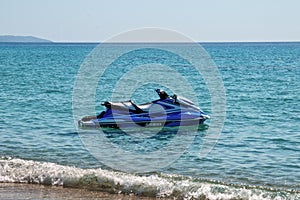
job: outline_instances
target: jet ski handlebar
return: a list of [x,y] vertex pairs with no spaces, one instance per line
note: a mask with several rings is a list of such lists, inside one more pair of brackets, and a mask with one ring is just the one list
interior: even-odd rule
[[169,96],[165,91],[160,89],[156,89],[155,91],[156,91],[160,98],[161,99],[163,100],[164,99],[168,98]]

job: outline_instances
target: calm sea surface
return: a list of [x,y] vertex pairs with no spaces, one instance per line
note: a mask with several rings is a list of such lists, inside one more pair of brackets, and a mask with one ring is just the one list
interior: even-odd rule
[[[193,142],[182,156],[171,164],[158,171],[142,174],[134,174],[116,171],[93,157],[82,143],[75,127],[72,110],[72,99],[74,83],[80,66],[91,51],[95,48],[97,44],[0,44],[0,182],[22,182],[82,187],[89,187],[91,182],[103,190],[126,193],[133,193],[161,197],[167,196],[185,198],[200,198],[204,196],[211,199],[229,199],[233,198],[252,199],[300,199],[300,50],[300,43],[206,43],[201,45],[214,61],[221,75],[226,92],[226,117],[223,130],[211,152],[204,159],[198,156],[204,137],[209,129],[209,120],[207,127],[198,131]],[[151,140],[145,139],[136,143],[129,134],[107,135],[113,144],[134,151],[149,151],[162,147],[166,138]],[[101,112],[100,102],[106,100],[103,88],[113,88],[110,81],[117,77],[123,66],[141,64],[134,61],[132,56],[122,58],[107,74],[105,83],[99,83],[96,96],[98,103],[97,110]],[[201,109],[210,114],[211,110],[210,96],[203,80],[193,80],[194,73],[184,73],[189,77],[198,97]],[[138,103],[157,99],[153,85],[145,85],[136,91],[132,98]],[[136,52],[136,57],[144,57],[158,61],[163,55],[159,52],[152,52],[151,58],[147,57],[149,49]],[[179,71],[182,64],[179,59],[177,67]],[[168,65],[164,59],[163,64]]]

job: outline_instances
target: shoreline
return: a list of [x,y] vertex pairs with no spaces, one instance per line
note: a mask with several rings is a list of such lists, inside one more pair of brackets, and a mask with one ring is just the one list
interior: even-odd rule
[[128,200],[136,200],[140,199],[145,200],[153,200],[157,198],[139,196],[128,194],[113,194],[105,192],[88,190],[87,189],[71,188],[59,186],[48,186],[36,184],[16,183],[0,183],[0,199],[15,199],[13,200],[21,199],[94,199],[109,200],[113,199]]

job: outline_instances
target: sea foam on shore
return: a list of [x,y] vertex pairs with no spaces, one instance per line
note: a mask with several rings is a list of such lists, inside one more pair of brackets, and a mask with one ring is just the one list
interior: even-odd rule
[[[10,158],[2,158],[0,161],[0,182],[5,183],[22,183],[37,184],[47,186],[62,186],[69,189],[74,188],[85,190],[103,192],[117,195],[122,194],[154,198],[196,199],[286,199],[300,199],[300,193],[296,191],[285,191],[253,186],[237,185],[228,185],[221,183],[211,181],[195,179],[176,175],[164,174],[140,175],[112,171],[100,169],[83,169],[69,166],[65,166],[47,162],[42,162]],[[35,190],[32,195],[36,194],[38,190],[49,191],[54,191],[59,190],[58,195],[62,192],[57,187],[39,188],[32,186]],[[6,196],[9,190],[14,190],[15,185],[9,185],[6,188],[5,184],[4,194]],[[24,191],[24,195],[30,195],[30,188],[25,187]],[[93,195],[91,192],[83,195]],[[96,196],[102,194],[95,193]],[[74,195],[79,194],[75,192]]]

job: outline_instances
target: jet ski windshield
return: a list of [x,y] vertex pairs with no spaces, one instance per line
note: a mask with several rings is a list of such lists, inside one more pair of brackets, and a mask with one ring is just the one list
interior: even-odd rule
[[176,100],[180,105],[185,107],[189,107],[195,110],[199,110],[200,112],[200,108],[193,103],[193,102],[186,98],[180,96],[176,96]]

